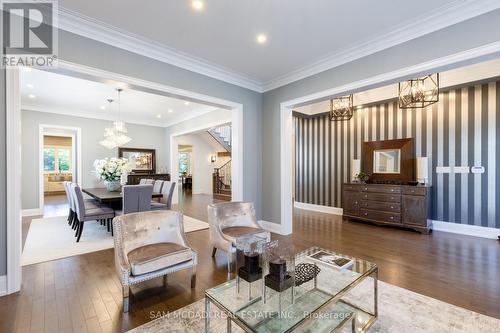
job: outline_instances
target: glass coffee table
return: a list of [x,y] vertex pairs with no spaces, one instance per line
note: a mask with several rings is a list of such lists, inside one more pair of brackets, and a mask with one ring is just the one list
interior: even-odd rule
[[[319,274],[311,280],[293,288],[287,294],[281,293],[266,293],[266,303],[262,298],[263,283],[254,283],[241,287],[246,282],[241,280],[238,287],[235,279],[205,291],[205,332],[210,332],[211,322],[211,304],[215,305],[220,311],[221,318],[226,319],[226,331],[231,333],[231,325],[234,323],[247,332],[366,332],[376,319],[378,312],[377,306],[378,300],[377,286],[378,276],[378,268],[376,264],[370,262],[317,247],[312,247],[295,255],[295,265],[302,263],[316,265],[320,270]],[[350,259],[353,263],[347,268],[341,269],[310,257],[321,250],[324,254],[341,256]],[[278,312],[278,301],[282,312]],[[245,288],[252,288],[250,293]]]

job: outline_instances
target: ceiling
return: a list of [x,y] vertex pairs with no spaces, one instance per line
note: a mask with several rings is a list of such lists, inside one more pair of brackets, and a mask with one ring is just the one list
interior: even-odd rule
[[[440,73],[440,88],[444,89],[447,88],[490,79],[500,77],[500,58],[447,71]],[[393,99],[398,97],[398,84],[393,84],[360,92],[353,94],[353,106],[358,107],[369,104],[386,100]],[[310,115],[327,112],[330,106],[328,98],[327,100],[295,108],[294,111]]]
[[[21,71],[20,77],[21,87],[21,104],[23,109],[107,120],[116,120],[118,116],[118,107],[116,86],[35,69],[29,71]],[[131,123],[141,124],[164,127],[199,116],[217,109],[216,107],[204,105],[164,96],[128,89],[121,91],[121,114],[124,121]],[[115,99],[110,106],[107,99]]]
[[[192,8],[192,0],[151,0],[147,1],[127,0],[107,0],[105,5],[99,1],[75,0],[59,0],[59,26],[63,29],[89,37],[207,75],[259,91],[265,91],[353,60],[498,8],[500,0],[429,0],[409,1],[387,0],[237,0],[203,0],[203,9],[198,11]],[[267,42],[263,44],[256,43],[256,36],[262,33],[267,36]]]

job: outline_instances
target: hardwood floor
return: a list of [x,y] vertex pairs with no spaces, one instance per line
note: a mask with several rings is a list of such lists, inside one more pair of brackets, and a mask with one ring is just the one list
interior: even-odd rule
[[[204,297],[204,290],[226,281],[226,261],[224,253],[218,253],[214,261],[211,257],[208,229],[187,234],[187,238],[199,255],[196,289],[190,290],[188,272],[179,272],[169,278],[169,284],[164,288],[161,278],[132,287],[130,313],[123,315],[121,309],[122,300],[119,282],[114,269],[113,249],[23,267],[23,285],[20,293],[0,298],[0,332],[122,332],[151,320],[159,314],[174,310]],[[294,213],[294,234],[290,237],[298,250],[317,245],[373,261],[379,265],[379,277],[383,281],[500,319],[500,246],[497,241],[438,232],[428,235],[422,235],[414,232],[342,220],[339,216],[316,213],[296,209]],[[183,196],[178,208],[193,217],[206,221],[206,205],[212,201],[211,196]],[[272,235],[277,239],[283,236]]]

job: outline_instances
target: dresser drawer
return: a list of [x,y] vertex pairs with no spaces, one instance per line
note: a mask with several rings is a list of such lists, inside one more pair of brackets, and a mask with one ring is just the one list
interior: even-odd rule
[[397,213],[384,212],[371,210],[364,209],[360,209],[360,217],[367,219],[384,222],[397,223],[401,223],[401,215]]
[[426,195],[426,188],[422,187],[406,187],[404,188],[403,189],[403,194],[408,195],[419,195],[423,196]]
[[389,212],[393,212],[400,213],[401,211],[401,205],[398,203],[386,202],[370,201],[362,200],[360,206],[361,208],[375,210]]
[[344,185],[344,191],[354,191],[359,192],[360,186],[358,185]]
[[396,194],[400,194],[401,192],[401,188],[399,187],[385,186],[361,186],[361,191],[364,192],[379,193]]
[[364,200],[375,201],[390,202],[399,203],[401,200],[401,196],[398,194],[392,195],[392,194],[372,193],[366,192],[361,194],[361,199]]

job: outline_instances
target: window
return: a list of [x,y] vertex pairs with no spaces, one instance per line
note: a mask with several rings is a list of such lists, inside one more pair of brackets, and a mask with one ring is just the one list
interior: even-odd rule
[[190,172],[190,153],[188,152],[179,152],[179,173],[181,174],[185,173],[189,174]]
[[44,163],[44,171],[50,173],[71,172],[71,148],[67,147],[63,147],[45,146],[43,151]]

